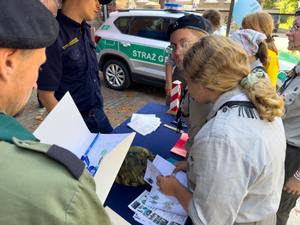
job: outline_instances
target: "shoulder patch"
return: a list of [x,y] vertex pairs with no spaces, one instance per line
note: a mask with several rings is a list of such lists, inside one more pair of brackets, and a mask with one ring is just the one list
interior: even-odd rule
[[48,157],[52,158],[57,161],[63,164],[69,171],[74,177],[74,178],[78,180],[82,174],[85,168],[85,164],[79,159],[78,159],[76,155],[75,155],[71,152],[63,148],[56,145],[52,145],[46,154]]

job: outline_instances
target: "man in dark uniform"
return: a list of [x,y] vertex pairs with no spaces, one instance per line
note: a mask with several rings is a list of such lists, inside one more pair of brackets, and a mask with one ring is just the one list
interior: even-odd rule
[[31,133],[12,117],[22,110],[29,99],[33,88],[36,88],[36,82],[40,66],[46,61],[45,47],[50,46],[57,38],[59,27],[51,12],[38,0],[0,0],[0,185],[0,224],[23,224],[27,225],[38,224],[110,224],[110,220],[95,192],[95,184],[93,178],[85,168],[84,163],[68,150],[55,146],[48,145],[37,142],[35,137]]
[[75,102],[86,124],[91,132],[96,133],[110,133],[113,129],[103,109],[103,98],[101,92],[101,87],[98,69],[98,64],[95,51],[95,46],[91,38],[90,26],[86,21],[93,20],[100,6],[99,0],[64,0],[62,9],[58,11],[56,18],[59,24],[60,28],[58,37],[54,44],[46,49],[47,61],[42,67],[38,80],[39,98],[49,113],[68,90]]

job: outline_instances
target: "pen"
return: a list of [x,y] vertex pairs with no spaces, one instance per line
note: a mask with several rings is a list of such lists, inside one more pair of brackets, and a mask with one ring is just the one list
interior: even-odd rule
[[184,133],[184,131],[182,130],[178,130],[177,128],[170,126],[166,124],[164,124],[164,128],[165,127],[178,132],[180,133]]
[[89,160],[87,156],[89,152],[97,140],[99,136],[100,133],[98,133],[91,144],[90,145],[88,149],[87,149],[85,153],[81,158],[81,160],[85,162],[87,165],[88,167],[90,163],[89,164]]

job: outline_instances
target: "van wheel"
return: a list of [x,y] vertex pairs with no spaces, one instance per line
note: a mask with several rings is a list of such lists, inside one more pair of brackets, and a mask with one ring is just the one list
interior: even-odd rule
[[103,76],[106,83],[110,88],[117,90],[121,90],[125,89],[130,86],[131,82],[129,72],[127,68],[124,63],[118,60],[108,60],[104,65],[103,70]]

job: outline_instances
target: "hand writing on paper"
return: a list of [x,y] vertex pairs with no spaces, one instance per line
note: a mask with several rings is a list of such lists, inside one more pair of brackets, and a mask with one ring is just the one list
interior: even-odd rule
[[299,181],[295,178],[293,176],[289,178],[285,184],[283,188],[283,190],[287,191],[289,193],[300,195],[300,181]]
[[175,196],[176,192],[176,186],[177,188],[180,184],[181,185],[177,178],[176,177],[172,175],[167,175],[169,176],[164,177],[161,175],[160,175],[156,177],[157,181],[156,183],[160,188],[163,192],[165,194],[169,196]]
[[186,161],[179,161],[181,162],[174,163],[174,167],[175,166],[177,167],[172,171],[175,173],[179,171],[183,171],[186,172],[187,170],[188,162]]

